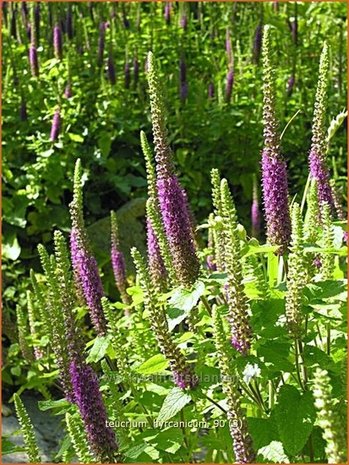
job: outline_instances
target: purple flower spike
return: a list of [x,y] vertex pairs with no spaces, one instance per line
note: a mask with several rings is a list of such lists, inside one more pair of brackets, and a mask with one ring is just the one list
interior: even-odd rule
[[68,83],[65,88],[64,95],[67,99],[70,99],[72,96],[72,90],[71,85],[72,84]]
[[124,76],[125,88],[128,89],[130,87],[131,77],[130,65],[128,61],[127,63],[126,61],[124,71]]
[[295,83],[295,77],[293,73],[289,79],[288,78],[287,87],[287,95],[290,96],[292,95],[293,90]]
[[319,74],[318,82],[315,99],[314,111],[312,129],[312,142],[309,157],[309,167],[311,177],[317,181],[318,195],[318,200],[320,204],[324,202],[330,206],[332,215],[336,212],[332,190],[330,183],[330,174],[326,160],[327,156],[326,127],[325,119],[326,119],[327,96],[327,92],[329,64],[329,55],[327,43],[325,43],[320,57]]
[[264,149],[262,155],[262,179],[264,203],[265,212],[267,223],[267,234],[273,244],[284,245],[280,251],[280,253],[284,252],[289,240],[291,232],[291,228],[288,201],[287,171],[285,161],[278,158],[270,156],[269,151]]
[[183,193],[183,191],[176,176],[160,177],[160,174],[157,183],[158,193],[161,212],[167,237],[172,255],[177,276],[181,283],[187,286],[193,285],[198,275],[199,269],[199,263],[196,255],[192,228],[187,201]]
[[165,4],[164,13],[164,17],[166,24],[170,24],[171,18],[171,4],[170,2],[166,2]]
[[111,256],[112,266],[116,283],[117,283],[120,293],[126,292],[126,266],[125,261],[124,254],[113,245],[111,251]]
[[254,237],[258,237],[260,232],[260,222],[261,222],[259,205],[258,198],[257,187],[255,179],[254,178],[253,191],[253,197],[251,209],[251,220],[252,228],[251,235]]
[[180,87],[180,100],[183,102],[187,99],[188,95],[188,86],[187,82],[181,82]]
[[29,50],[29,59],[31,70],[32,76],[37,77],[38,77],[39,73],[39,66],[38,59],[37,50],[35,46],[31,44]]
[[334,209],[334,205],[331,186],[330,185],[330,174],[327,166],[325,162],[315,148],[309,152],[309,159],[310,171],[312,178],[316,179],[318,188],[318,198],[320,203],[325,202],[329,204],[332,209]]
[[180,27],[185,30],[187,29],[188,23],[187,16],[184,12],[180,17]]
[[167,132],[165,122],[165,114],[158,77],[156,71],[153,54],[149,51],[148,58],[148,79],[155,150],[155,157],[156,163],[158,196],[161,214],[165,231],[172,257],[177,279],[182,285],[190,287],[196,280],[199,273],[199,262],[196,255],[193,230],[191,222],[189,206],[185,195],[174,172],[173,157],[171,149],[167,141]]
[[57,108],[54,114],[51,127],[50,139],[52,142],[57,140],[57,139],[59,135],[61,123],[60,108]]
[[101,299],[103,296],[103,289],[101,280],[99,274],[97,262],[94,257],[90,254],[85,245],[85,242],[80,231],[73,227],[71,233],[70,241],[72,262],[75,275],[78,284],[82,291],[88,307],[89,307],[91,319],[98,335],[104,335],[106,331],[106,324],[101,303]]
[[270,27],[265,25],[263,37],[263,101],[264,147],[262,153],[262,178],[263,196],[268,242],[272,245],[279,245],[278,254],[282,254],[286,251],[290,241],[291,229],[291,222],[288,203],[288,189],[286,164],[280,152],[280,137],[278,131],[278,123],[276,118],[275,105],[275,87],[272,67],[269,54],[270,40]]
[[263,24],[260,22],[257,26],[255,32],[253,44],[253,62],[258,65],[259,61],[261,52],[262,43],[263,29]]
[[53,41],[55,57],[60,60],[62,59],[63,50],[63,46],[62,33],[60,25],[58,23],[54,26],[53,37]]
[[107,415],[100,390],[97,376],[91,367],[85,364],[79,365],[72,361],[70,368],[70,372],[75,399],[81,415],[85,428],[90,446],[98,458],[103,462],[108,462],[112,463],[118,448],[114,432],[107,424]]
[[297,45],[298,39],[298,22],[296,18],[295,20],[289,23],[289,25],[291,33],[292,40],[295,45]]
[[113,57],[111,53],[109,53],[107,65],[108,75],[109,80],[112,85],[115,85],[116,81],[116,77],[115,68]]
[[226,83],[225,95],[227,103],[230,103],[231,99],[233,86],[234,80],[234,71],[232,67],[231,65],[228,71]]
[[111,259],[114,276],[116,285],[120,293],[121,298],[124,304],[130,304],[130,297],[127,293],[126,290],[128,286],[126,272],[126,265],[124,255],[120,248],[118,225],[116,214],[112,210],[111,215]]

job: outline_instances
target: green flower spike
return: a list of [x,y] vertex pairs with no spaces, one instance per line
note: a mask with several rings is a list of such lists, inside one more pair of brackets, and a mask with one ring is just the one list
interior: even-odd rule
[[252,445],[252,440],[247,428],[247,422],[245,414],[241,408],[240,395],[238,388],[237,378],[234,370],[231,365],[233,354],[225,333],[222,320],[217,307],[214,306],[212,310],[215,344],[217,352],[220,370],[222,377],[222,388],[225,395],[228,407],[227,417],[229,421],[230,433],[233,440],[233,446],[236,463],[252,463],[255,457]]
[[332,388],[329,376],[327,370],[322,370],[318,367],[314,374],[314,381],[312,387],[313,394],[317,411],[318,424],[323,429],[323,437],[326,442],[326,455],[329,463],[333,464],[346,463],[347,459],[346,430],[345,426],[346,422],[340,413],[339,409],[341,405],[336,405],[332,397]]
[[308,280],[306,268],[306,261],[303,246],[303,227],[300,207],[298,203],[294,203],[292,207],[291,217],[292,223],[291,244],[288,265],[287,285],[286,304],[286,317],[289,330],[296,338],[301,334],[302,313],[302,296],[303,290]]
[[229,319],[231,327],[232,346],[243,355],[248,354],[250,348],[252,336],[252,331],[249,322],[249,308],[248,299],[245,293],[243,281],[242,266],[242,258],[239,233],[235,206],[229,188],[226,178],[221,180],[221,205],[224,229],[225,255],[225,268],[228,274],[227,283],[225,287],[225,292],[229,308]]
[[19,304],[16,307],[17,326],[19,346],[21,350],[23,356],[25,360],[29,363],[33,362],[34,360],[32,349],[29,345],[26,338],[29,333],[27,322],[23,311]]
[[16,413],[21,429],[23,436],[25,449],[30,463],[41,463],[41,460],[39,450],[32,423],[24,405],[17,393],[13,395]]
[[213,232],[215,249],[215,255],[217,271],[221,272],[225,272],[225,253],[224,236],[224,232],[221,226],[222,210],[220,188],[220,175],[218,169],[212,169],[211,172],[212,196],[216,225]]
[[151,325],[158,343],[159,348],[163,354],[169,361],[175,384],[182,389],[187,388],[194,388],[197,384],[197,377],[193,372],[191,367],[187,362],[185,357],[173,341],[169,329],[165,313],[157,301],[156,295],[152,287],[150,278],[144,260],[139,252],[136,248],[132,248],[131,252],[135,265],[139,281],[143,291],[144,297],[144,305],[149,314]]
[[68,432],[75,452],[80,463],[84,463],[87,464],[91,463],[95,463],[94,457],[89,448],[89,447],[85,431],[83,421],[78,413],[73,415],[67,412],[65,418]]

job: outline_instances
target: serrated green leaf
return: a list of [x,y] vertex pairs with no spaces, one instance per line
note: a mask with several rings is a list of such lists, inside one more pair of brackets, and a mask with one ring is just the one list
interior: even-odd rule
[[60,408],[69,407],[70,403],[65,399],[61,399],[57,400],[49,400],[39,401],[38,404],[39,410],[44,411],[45,411],[56,408]]
[[186,405],[191,401],[191,397],[187,394],[181,389],[175,386],[169,393],[165,399],[158,416],[157,421],[159,423],[167,421],[178,413]]
[[284,385],[280,390],[277,404],[274,411],[279,435],[286,452],[293,456],[300,452],[305,445],[312,430],[316,417],[316,413],[313,398],[311,393],[307,392],[300,394],[296,387],[289,385]]
[[141,374],[146,375],[157,373],[159,373],[163,371],[168,367],[169,363],[167,359],[161,354],[157,354],[146,361],[136,368],[136,371]]
[[268,462],[281,464],[282,463],[290,463],[290,462],[284,451],[282,443],[278,441],[272,441],[270,444],[258,450],[258,455],[260,455]]
[[174,293],[169,302],[172,307],[182,310],[186,312],[190,311],[197,303],[199,299],[203,294],[205,290],[205,284],[201,281],[197,281],[191,290],[183,289],[177,289]]
[[145,450],[148,446],[149,445],[145,443],[141,443],[141,444],[134,446],[122,453],[130,459],[137,459]]
[[269,444],[274,440],[278,440],[278,434],[276,430],[275,426],[271,420],[263,418],[247,418],[248,425],[248,429],[252,437],[253,441],[253,446],[255,450],[257,450]]
[[108,336],[97,336],[86,360],[88,364],[89,363],[96,363],[102,359],[105,355],[108,349],[110,342],[110,340]]

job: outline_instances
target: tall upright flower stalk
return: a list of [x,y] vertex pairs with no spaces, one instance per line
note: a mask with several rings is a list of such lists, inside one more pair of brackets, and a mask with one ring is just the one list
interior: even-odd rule
[[[45,294],[41,297],[37,284],[35,284],[36,290],[35,294],[39,299],[40,304],[48,314],[44,319],[47,323],[51,345],[59,371],[59,377],[65,396],[69,401],[74,402],[74,398],[69,370],[70,361],[70,356],[67,345],[67,339],[65,323],[61,306],[61,299],[59,286],[57,284],[56,259],[52,256],[50,257],[43,245],[39,244],[38,248],[41,264],[45,274],[46,282]],[[42,297],[43,302],[40,301]]]
[[160,291],[166,289],[168,279],[171,283],[176,283],[176,276],[172,261],[171,253],[164,229],[162,221],[157,190],[156,171],[154,163],[154,157],[144,132],[142,130],[141,135],[141,144],[146,164],[146,168],[148,189],[148,199],[146,207],[147,219],[147,239],[149,267],[153,285],[159,289]]
[[262,153],[262,177],[263,197],[265,214],[267,229],[267,236],[269,244],[279,246],[278,253],[281,254],[285,252],[290,241],[291,227],[290,215],[288,201],[288,192],[286,163],[280,152],[280,139],[275,109],[275,89],[273,75],[273,70],[270,58],[270,26],[264,26],[262,50],[263,58],[263,103],[264,145]]
[[215,256],[217,271],[221,272],[225,272],[225,255],[224,236],[224,232],[221,226],[222,212],[221,198],[220,187],[220,175],[218,169],[213,168],[211,171],[212,199],[215,218],[215,224],[213,227],[214,242],[215,248]]
[[249,309],[248,300],[244,290],[242,270],[242,257],[240,243],[240,239],[238,233],[238,226],[235,206],[226,179],[222,179],[221,184],[221,201],[224,231],[225,259],[227,278],[227,282],[225,290],[229,308],[229,320],[231,327],[231,342],[234,348],[243,355],[247,355],[250,349],[252,336],[252,332],[249,321]]
[[331,381],[327,370],[323,370],[319,367],[315,370],[312,388],[319,425],[323,432],[323,438],[326,443],[326,455],[329,463],[338,464],[347,462],[347,437],[345,429],[345,419],[342,418],[339,410],[341,406],[335,404],[332,398],[332,390]]
[[41,463],[41,459],[36,437],[33,426],[31,420],[23,403],[21,399],[16,392],[14,395],[14,400],[15,408],[17,416],[21,429],[23,435],[24,443],[25,450],[29,460],[29,463]]
[[163,309],[158,302],[149,277],[144,260],[137,249],[133,248],[131,252],[135,265],[140,284],[143,291],[145,308],[149,312],[150,322],[160,349],[164,356],[168,359],[173,376],[173,380],[176,385],[182,389],[193,388],[197,385],[198,380],[191,367],[187,362],[183,354],[173,341],[168,326],[166,316]]
[[70,372],[75,400],[80,412],[84,424],[90,447],[101,462],[115,463],[115,459],[118,449],[114,431],[107,425],[107,415],[100,390],[97,376],[91,367],[85,364],[79,364],[72,362],[70,366]]
[[83,216],[83,203],[81,162],[79,158],[76,163],[74,175],[74,191],[73,200],[70,205],[70,212],[72,224],[70,243],[71,255],[75,279],[77,286],[84,298],[90,314],[92,323],[98,335],[104,335],[106,331],[106,323],[101,304],[101,299],[103,295],[103,288],[96,260],[92,254]]
[[53,40],[54,52],[56,59],[61,60],[63,55],[63,43],[62,32],[61,27],[59,23],[56,23],[54,27],[53,34]]
[[51,141],[53,142],[57,140],[60,132],[61,126],[61,112],[60,107],[57,107],[53,116],[51,127],[50,138]]
[[254,174],[253,179],[252,197],[251,214],[251,235],[258,238],[260,233],[260,221],[261,223],[259,204],[258,193],[256,177]]
[[216,306],[213,310],[214,337],[220,371],[222,376],[222,387],[226,398],[228,410],[227,413],[229,424],[230,433],[233,441],[233,447],[236,463],[252,463],[255,458],[255,454],[253,450],[252,441],[251,437],[248,431],[246,416],[241,407],[240,395],[238,387],[237,378],[236,374],[233,369],[231,363],[232,356],[231,349],[227,342],[222,320]]
[[286,303],[286,314],[287,322],[290,333],[296,337],[301,336],[302,312],[302,294],[308,278],[307,274],[306,259],[304,252],[303,235],[303,225],[299,203],[294,203],[292,207],[292,227],[291,244],[288,265]]
[[194,237],[187,200],[183,190],[174,171],[173,158],[172,152],[167,139],[167,133],[165,121],[165,111],[157,71],[153,54],[149,51],[148,58],[148,69],[147,76],[149,87],[150,102],[154,141],[157,178],[157,187],[160,210],[178,281],[184,286],[189,287],[194,283],[198,276],[199,272],[199,263],[194,244]]
[[330,182],[330,174],[326,162],[327,143],[326,136],[325,120],[326,116],[327,85],[329,66],[329,53],[327,43],[325,43],[320,58],[318,83],[316,92],[313,119],[312,132],[312,142],[309,154],[309,165],[311,177],[317,181],[318,197],[319,203],[325,202],[329,204],[332,213],[334,213],[334,204]]
[[119,236],[117,218],[115,212],[111,211],[111,259],[114,276],[116,285],[118,289],[123,303],[126,304],[130,304],[130,297],[127,293],[126,290],[128,286],[126,274],[126,267],[125,258],[123,253],[120,248]]

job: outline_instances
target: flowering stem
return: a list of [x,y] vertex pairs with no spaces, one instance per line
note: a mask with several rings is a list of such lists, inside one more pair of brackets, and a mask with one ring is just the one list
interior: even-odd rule
[[211,308],[205,296],[201,296],[201,300],[207,310],[210,316],[212,313]]
[[222,407],[213,399],[206,394],[207,393],[202,393],[207,399],[208,400],[218,408],[224,413],[227,414],[227,411]]

